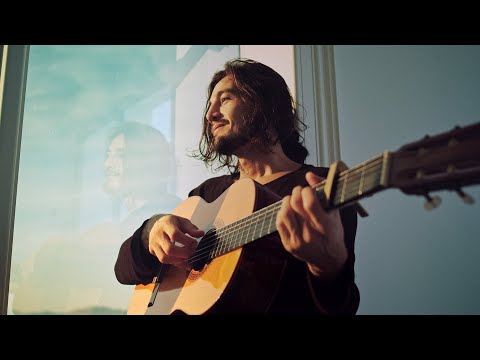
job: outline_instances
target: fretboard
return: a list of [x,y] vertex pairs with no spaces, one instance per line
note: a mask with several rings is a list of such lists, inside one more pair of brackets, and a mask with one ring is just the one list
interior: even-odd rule
[[[335,183],[332,189],[332,195],[329,202],[325,204],[325,180],[313,187],[327,210],[343,207],[359,199],[372,194],[386,187],[386,165],[388,158],[388,154],[384,153],[354,167],[340,172],[336,178]],[[277,214],[280,209],[282,201],[281,200],[255,212],[250,215],[232,223],[215,230],[215,234],[207,235],[216,237],[215,245],[211,250],[210,256],[212,259],[225,254],[240,247],[272,233],[277,230],[275,223]],[[192,257],[192,259],[198,257],[198,254]]]

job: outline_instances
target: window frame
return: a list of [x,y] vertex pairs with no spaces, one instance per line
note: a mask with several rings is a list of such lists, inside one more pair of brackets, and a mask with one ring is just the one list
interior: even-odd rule
[[0,314],[7,314],[11,260],[13,239],[13,233],[17,187],[23,116],[29,54],[29,45],[3,45],[1,56],[0,99],[0,166],[3,174],[0,181],[0,263],[3,267],[0,271]]

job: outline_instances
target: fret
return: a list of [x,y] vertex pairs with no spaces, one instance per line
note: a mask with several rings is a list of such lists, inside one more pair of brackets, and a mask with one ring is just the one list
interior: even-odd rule
[[257,214],[256,212],[254,217],[253,215],[250,220],[249,229],[250,227],[251,231],[249,231],[246,241],[248,243],[254,240],[255,238],[255,232],[258,221],[258,217],[260,213],[259,211]]
[[[245,232],[246,225],[248,224],[248,217],[244,219],[242,225],[242,230],[239,243],[242,245],[246,244],[247,242],[245,241],[246,237]],[[247,234],[248,232],[248,227],[247,229]]]
[[[266,207],[265,210],[265,215],[264,213],[262,228],[260,232],[260,237],[264,236],[271,233],[272,232],[270,228],[273,216],[271,216],[275,209],[275,204]],[[268,226],[264,226],[267,221],[268,219]]]
[[245,219],[240,219],[240,220],[234,223],[235,233],[235,240],[232,242],[236,245],[234,246],[241,246],[243,245],[242,240],[243,236],[244,226]]
[[[272,222],[274,226],[273,219],[277,216],[273,216],[276,215],[278,211],[275,211],[277,205],[274,206],[273,205],[271,209],[269,209],[269,212],[271,212],[270,217],[270,219],[267,231],[268,234],[272,232],[273,232],[272,227]],[[275,227],[274,230],[276,230]]]
[[228,241],[226,237],[222,237],[221,242],[223,251],[222,249],[221,254],[227,253],[229,250],[229,246],[231,243],[231,241]]
[[345,196],[345,192],[347,185],[347,183],[349,172],[345,171],[345,179],[343,181],[343,186],[340,201],[340,203],[343,203],[344,201]]
[[360,182],[358,192],[357,194],[360,195],[362,195],[363,191],[364,179],[365,169],[365,165],[363,165],[362,168]]
[[243,221],[244,220],[239,220],[241,221],[231,224],[233,229],[233,234],[234,234],[231,242],[235,244],[238,242],[240,246],[240,237],[239,233],[241,229],[241,225],[240,225]]
[[263,235],[263,230],[265,222],[265,221],[268,211],[267,209],[263,209],[263,219],[261,220],[262,224],[261,228],[260,229],[258,237],[262,237]]
[[[229,244],[235,244],[235,240],[236,240],[234,236],[235,232],[235,230],[233,231],[226,231],[226,235],[227,236],[223,237],[223,241],[224,241]],[[233,227],[230,225],[228,225],[229,229]]]
[[230,232],[232,233],[232,235],[230,239],[229,238],[228,243],[232,244],[235,246],[238,241],[239,243],[239,231],[241,227],[242,226],[235,223],[232,224],[230,224],[230,227],[234,230]]
[[[229,241],[235,245],[238,240],[238,236],[237,234],[239,229],[238,225],[235,224],[237,223],[234,223],[230,225],[230,226],[235,229],[232,232],[232,239]],[[238,245],[240,245],[239,243]]]
[[374,188],[379,184],[380,174],[379,172],[370,172],[367,177],[367,182],[369,185],[368,187],[367,185],[367,190],[370,190]]
[[243,235],[244,229],[245,219],[241,219],[239,223],[235,226],[237,226],[237,238],[238,246],[242,246],[243,244]]
[[241,240],[240,231],[241,230],[242,230],[243,225],[244,221],[243,219],[233,224],[235,228],[235,231],[236,235],[234,240],[230,243],[232,243],[234,247],[239,247],[243,245]]
[[[219,255],[222,255],[228,251],[227,247],[228,247],[229,244],[234,244],[238,235],[238,226],[233,225],[235,224],[230,224],[228,230],[224,233],[228,236],[222,236],[221,243],[220,252],[219,250]],[[234,230],[232,232],[231,228],[232,229]]]
[[245,219],[247,219],[243,225],[244,226],[246,231],[244,233],[242,236],[242,245],[244,245],[248,243],[248,233],[249,233],[251,229],[250,222],[248,218]]
[[387,181],[389,174],[390,163],[391,159],[390,152],[388,151],[384,151],[382,157],[381,155],[383,164],[379,184],[380,184],[384,187],[388,186],[388,181]]
[[259,218],[258,215],[254,221],[255,224],[253,228],[252,236],[250,241],[254,241],[256,238],[256,234],[255,236],[257,226],[259,221]]

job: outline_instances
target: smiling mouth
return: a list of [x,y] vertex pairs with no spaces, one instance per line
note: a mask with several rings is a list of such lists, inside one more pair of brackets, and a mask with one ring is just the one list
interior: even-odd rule
[[226,125],[226,123],[224,124],[218,124],[214,126],[212,130],[212,134],[215,135],[215,134],[217,131],[217,130]]

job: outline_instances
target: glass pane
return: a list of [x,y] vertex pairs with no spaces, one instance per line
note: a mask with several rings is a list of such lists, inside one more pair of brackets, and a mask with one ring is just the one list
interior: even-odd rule
[[118,284],[113,269],[120,244],[153,213],[168,213],[187,195],[189,190],[211,175],[201,162],[187,156],[198,144],[207,86],[212,74],[228,59],[239,56],[239,45],[157,46],[31,46],[27,84],[17,197],[10,283],[9,314],[125,314],[134,287]]

